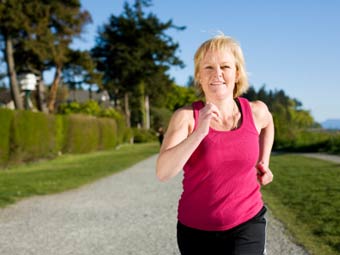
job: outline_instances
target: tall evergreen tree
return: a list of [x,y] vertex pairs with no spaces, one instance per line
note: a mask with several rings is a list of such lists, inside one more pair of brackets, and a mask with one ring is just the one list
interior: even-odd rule
[[257,92],[252,86],[244,96],[251,101],[256,100],[261,100],[265,102],[269,108],[273,115],[274,124],[275,128],[275,144],[277,148],[284,144],[294,143],[294,141],[302,130],[306,130],[314,126],[315,122],[309,111],[302,109],[302,103],[298,100],[294,98],[290,98],[283,90],[269,91],[265,90],[265,85],[263,85]]
[[96,65],[91,56],[89,51],[83,51],[75,50],[71,51],[68,57],[68,61],[65,65],[63,69],[63,81],[68,85],[71,90],[76,90],[77,88],[81,88],[85,85],[89,86],[90,95],[90,99],[91,97],[92,88],[95,84],[99,89],[102,89],[102,74],[96,70]]
[[[179,45],[172,40],[172,38],[165,33],[169,28],[181,30],[185,27],[176,27],[171,20],[164,23],[159,20],[153,13],[146,15],[142,9],[151,5],[151,1],[147,0],[136,0],[133,6],[125,3],[123,13],[117,16],[111,15],[109,22],[100,28],[95,47],[92,50],[92,55],[96,59],[98,69],[104,72],[104,80],[103,84],[114,98],[125,98],[125,112],[129,121],[129,94],[136,95],[142,91],[150,96],[150,101],[156,100],[160,94],[165,94],[165,91],[171,87],[172,81],[168,75],[167,72],[171,66],[183,66],[183,62],[175,55]],[[142,90],[139,86],[145,86]]]

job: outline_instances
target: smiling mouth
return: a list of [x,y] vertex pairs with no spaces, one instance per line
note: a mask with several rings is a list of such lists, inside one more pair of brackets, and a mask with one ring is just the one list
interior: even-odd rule
[[212,86],[219,86],[226,85],[226,83],[224,82],[214,82],[209,84]]

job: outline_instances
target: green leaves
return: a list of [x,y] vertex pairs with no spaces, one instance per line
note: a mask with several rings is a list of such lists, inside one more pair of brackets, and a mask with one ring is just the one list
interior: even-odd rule
[[130,92],[134,93],[136,87],[143,81],[145,85],[145,92],[153,98],[158,94],[169,88],[170,79],[166,73],[171,65],[183,66],[182,61],[175,55],[179,45],[174,42],[171,37],[166,34],[166,31],[171,28],[179,30],[184,28],[178,28],[173,25],[172,21],[162,22],[153,14],[146,15],[143,11],[143,7],[148,7],[152,1],[136,1],[132,7],[126,3],[122,14],[118,16],[112,15],[107,23],[101,26],[96,46],[92,50],[92,55],[96,60],[98,69],[104,73],[104,87],[110,90],[116,91],[116,95],[121,95],[126,92]]

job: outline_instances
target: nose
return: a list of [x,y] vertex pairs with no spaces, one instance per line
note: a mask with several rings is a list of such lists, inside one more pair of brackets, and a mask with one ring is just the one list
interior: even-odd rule
[[221,68],[219,67],[218,66],[215,70],[215,73],[216,77],[222,77],[222,75],[223,73]]

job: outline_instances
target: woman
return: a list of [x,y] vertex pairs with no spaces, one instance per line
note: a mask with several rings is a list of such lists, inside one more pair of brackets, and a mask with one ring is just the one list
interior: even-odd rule
[[195,82],[199,89],[204,94],[205,101],[194,102],[192,106],[179,109],[173,114],[163,141],[157,163],[157,177],[162,181],[168,180],[184,169],[183,192],[179,201],[178,210],[177,240],[181,254],[264,254],[265,248],[265,230],[266,222],[264,216],[266,210],[260,192],[260,185],[266,185],[272,181],[273,176],[269,167],[269,162],[274,136],[274,129],[272,117],[266,105],[262,101],[250,102],[239,96],[247,90],[248,84],[243,54],[239,44],[233,39],[223,35],[219,35],[203,43],[195,53]]

